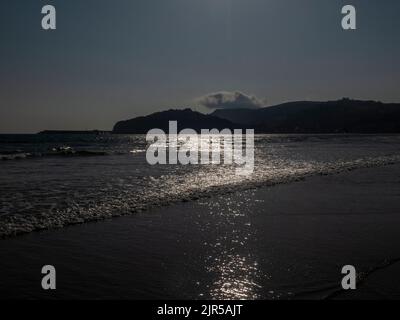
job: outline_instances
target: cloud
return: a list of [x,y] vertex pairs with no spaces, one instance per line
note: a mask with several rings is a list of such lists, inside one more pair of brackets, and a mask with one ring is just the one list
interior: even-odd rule
[[238,109],[242,108],[249,109],[255,109],[265,106],[259,99],[254,96],[248,95],[238,91],[232,92],[228,92],[222,91],[220,92],[214,93],[206,95],[197,99],[198,103],[203,106],[210,109]]

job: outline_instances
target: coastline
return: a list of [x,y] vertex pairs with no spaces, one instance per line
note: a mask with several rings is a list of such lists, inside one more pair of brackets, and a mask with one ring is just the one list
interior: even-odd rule
[[[14,238],[0,240],[0,299],[20,298],[39,299],[47,298],[113,299],[323,299],[340,290],[341,266],[352,263],[360,273],[365,273],[391,259],[397,259],[400,251],[400,236],[396,227],[400,221],[400,164],[380,167],[367,168],[325,176],[313,176],[301,181],[244,191],[176,204],[110,220],[27,234]],[[357,291],[339,295],[335,298],[380,298],[373,290],[385,291],[385,299],[398,296],[397,287],[389,284],[391,277],[400,278],[398,263],[372,274],[364,279]],[[46,264],[53,264],[57,270],[58,283],[56,292],[43,292],[40,287],[41,267]],[[386,280],[387,287],[375,289],[378,277]]]
[[[366,157],[322,165],[309,168],[305,167],[287,171],[284,166],[275,171],[281,174],[269,175],[268,167],[264,167],[264,171],[254,172],[251,179],[247,179],[234,174],[234,172],[218,171],[211,173],[216,180],[204,179],[204,174],[200,174],[202,183],[192,185],[180,184],[177,179],[171,179],[166,175],[162,175],[156,183],[152,177],[142,176],[139,184],[147,183],[147,186],[157,183],[157,188],[153,188],[152,192],[134,189],[129,190],[121,189],[119,184],[110,189],[116,189],[121,191],[118,196],[109,198],[108,194],[104,194],[91,206],[87,207],[75,206],[61,210],[51,210],[43,214],[42,210],[34,214],[16,214],[0,216],[2,220],[0,226],[0,239],[18,236],[23,234],[45,230],[52,230],[90,222],[96,222],[112,218],[131,215],[144,211],[149,211],[161,207],[169,206],[185,202],[208,198],[219,195],[223,196],[246,191],[283,184],[288,184],[315,176],[335,175],[345,172],[367,168],[381,167],[394,165],[400,163],[400,156],[396,154],[373,157]],[[190,172],[184,177],[188,182],[199,179],[195,172]],[[122,166],[119,158],[112,162],[112,157],[106,157],[115,165]],[[103,183],[109,183],[108,179],[99,184],[96,190],[103,189]],[[88,167],[92,170],[92,161],[83,163]],[[130,194],[121,201],[121,195],[128,193]],[[95,173],[89,179],[95,179],[99,174]],[[126,162],[131,162],[131,158],[125,157]],[[81,184],[87,184],[86,180],[81,180]],[[73,170],[68,174],[76,174]],[[137,175],[132,178],[137,180]],[[62,170],[60,174],[66,174]],[[58,183],[53,187],[59,187]],[[56,176],[57,181],[60,176]]]

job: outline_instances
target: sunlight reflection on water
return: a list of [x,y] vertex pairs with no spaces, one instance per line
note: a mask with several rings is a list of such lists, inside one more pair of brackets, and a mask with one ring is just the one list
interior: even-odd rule
[[[130,214],[146,210],[151,207],[164,206],[177,202],[185,202],[262,186],[286,183],[299,180],[311,174],[326,174],[357,168],[382,165],[388,163],[400,161],[397,137],[386,138],[327,136],[269,135],[257,135],[255,141],[255,172],[249,176],[236,175],[236,169],[241,165],[229,164],[191,165],[165,165],[151,166],[146,161],[146,153],[140,151],[145,149],[145,136],[104,137],[101,141],[92,141],[88,138],[75,140],[70,138],[62,143],[81,151],[105,151],[108,156],[85,157],[40,157],[33,159],[17,161],[3,161],[1,165],[0,179],[3,189],[0,195],[0,235],[5,236],[20,232],[28,232]],[[40,151],[51,146],[57,146],[54,141],[36,141],[37,137],[33,134],[24,145],[27,152]],[[12,138],[18,140],[16,144],[6,143],[7,147],[4,151],[21,148],[20,138]],[[0,136],[0,151],[2,150]]]
[[259,269],[259,265],[251,243],[256,236],[250,222],[250,216],[252,213],[250,202],[252,192],[243,192],[240,201],[230,196],[221,197],[217,201],[204,203],[207,207],[208,214],[220,217],[212,226],[208,225],[200,225],[205,233],[211,229],[216,231],[216,238],[205,244],[209,253],[205,260],[205,264],[208,272],[214,280],[208,289],[207,295],[212,299],[241,300],[244,299],[255,299],[259,298],[260,280],[263,276]]
[[249,258],[238,254],[229,254],[222,256],[215,259],[216,265],[209,269],[214,272],[219,276],[210,289],[210,294],[213,299],[233,300],[248,299],[258,299],[257,289],[261,287],[256,282],[257,275],[259,272],[257,263]]

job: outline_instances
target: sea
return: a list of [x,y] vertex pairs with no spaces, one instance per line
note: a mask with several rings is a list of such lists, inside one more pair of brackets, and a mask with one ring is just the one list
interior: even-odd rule
[[[357,272],[356,298],[399,298],[400,273],[396,271],[400,260],[399,213],[400,135],[283,135],[255,135],[255,171],[250,175],[236,175],[235,164],[185,165],[150,165],[146,160],[147,141],[145,135],[121,135],[103,134],[57,135],[0,135],[0,298],[47,299],[316,299],[341,298],[342,267],[346,265],[354,266]],[[57,270],[57,291],[44,291],[41,286],[41,267],[52,264]]]
[[59,227],[141,212],[155,206],[164,206],[177,202],[183,202],[263,186],[287,183],[313,175],[326,175],[359,168],[386,165],[400,161],[400,135],[255,135],[255,161],[253,174],[246,176],[236,175],[235,165],[214,164],[208,165],[149,165],[146,159],[147,144],[145,135],[82,134],[60,134],[48,135],[34,134],[30,135],[0,135],[0,238],[39,230]]

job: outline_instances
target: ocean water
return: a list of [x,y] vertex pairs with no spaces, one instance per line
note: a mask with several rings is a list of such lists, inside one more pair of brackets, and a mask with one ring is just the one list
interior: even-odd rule
[[385,165],[400,162],[400,135],[255,135],[255,170],[251,176],[236,176],[234,165],[162,165],[152,166],[147,163],[145,150],[147,145],[144,135],[0,135],[0,237],[8,237],[37,230],[59,228],[64,226],[142,212],[149,208],[200,199],[258,187],[291,182],[313,175],[333,174],[353,169]]

